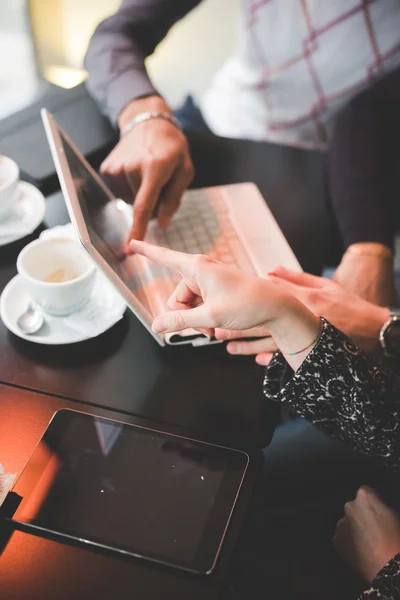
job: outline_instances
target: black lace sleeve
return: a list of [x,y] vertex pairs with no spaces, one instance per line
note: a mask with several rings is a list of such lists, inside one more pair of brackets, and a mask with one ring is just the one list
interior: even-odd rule
[[374,579],[370,588],[364,591],[359,600],[400,600],[400,554],[397,554],[394,558],[390,560]]
[[264,382],[264,392],[266,396],[289,407],[328,434],[349,443],[357,450],[378,458],[391,468],[400,469],[400,380],[392,373],[379,368],[343,334],[322,318],[323,328],[319,342],[310,353],[301,366],[284,386],[280,384],[287,364],[282,354],[276,353],[266,371]]

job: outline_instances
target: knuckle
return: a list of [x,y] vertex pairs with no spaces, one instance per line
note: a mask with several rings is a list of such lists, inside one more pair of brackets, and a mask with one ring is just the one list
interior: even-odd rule
[[163,155],[155,155],[151,153],[149,153],[143,158],[142,163],[143,167],[145,170],[152,169],[157,169],[161,167],[167,162],[168,159],[169,158]]
[[212,262],[210,258],[205,255],[199,254],[194,254],[192,260],[194,269],[202,269]]
[[181,313],[177,313],[172,315],[171,316],[171,321],[173,329],[178,330],[176,331],[180,330],[185,329],[186,326],[185,321]]
[[101,166],[100,170],[102,174],[106,175],[115,176],[121,175],[124,171],[124,167],[121,163],[117,162],[107,161],[109,162],[104,162]]
[[344,513],[347,517],[348,516],[351,514],[353,506],[353,503],[351,502],[346,502],[344,506]]
[[369,494],[369,490],[366,487],[362,486],[357,490],[356,496],[356,500],[363,502],[364,501],[368,498]]
[[315,304],[318,302],[319,298],[319,290],[314,288],[308,290],[306,294],[307,299],[311,304]]

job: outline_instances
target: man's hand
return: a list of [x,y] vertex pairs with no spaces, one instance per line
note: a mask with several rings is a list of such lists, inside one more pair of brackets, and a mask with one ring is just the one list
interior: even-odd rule
[[380,244],[372,243],[361,243],[350,246],[343,256],[342,260],[335,273],[334,280],[339,283],[348,290],[355,293],[362,298],[376,304],[383,306],[392,306],[396,305],[396,294],[394,282],[394,278],[393,263],[391,259],[391,252],[389,248]]
[[326,278],[314,276],[309,274],[291,271],[279,266],[270,276],[307,306],[315,315],[324,317],[340,330],[346,334],[361,348],[368,352],[372,352],[377,349],[380,329],[389,317],[389,309],[370,303],[344,288],[336,282]]
[[[179,206],[182,194],[192,180],[194,173],[186,138],[182,132],[170,122],[160,118],[142,122],[136,126],[120,140],[101,166],[101,173],[114,179],[114,187],[124,199],[135,198],[133,211],[134,219],[129,239],[143,239],[149,222],[158,208],[157,216],[160,227],[166,228]],[[171,110],[161,97],[154,96],[134,101],[123,110],[118,121],[120,129],[139,113],[148,111],[167,112],[172,114]]]
[[[277,285],[294,295],[316,315],[325,317],[336,327],[346,334],[361,348],[367,352],[372,352],[379,347],[378,341],[380,329],[389,317],[389,310],[371,303],[352,293],[336,282],[326,278],[315,276],[305,273],[291,271],[279,266],[269,277],[275,281]],[[274,350],[271,344],[271,338],[265,338],[265,333],[259,329],[256,333],[244,332],[242,337],[263,336],[264,337],[256,342],[250,341],[231,342],[236,345],[234,353],[229,347],[228,352],[238,354],[257,354],[256,361],[260,364],[267,365],[270,359],[268,353]],[[232,339],[238,335],[236,332],[217,331],[218,339]]]
[[384,504],[375,491],[368,487],[364,486],[358,490],[355,500],[346,504],[344,508],[345,516],[338,522],[333,540],[334,546],[343,559],[367,581],[371,582],[388,561],[400,552],[400,519],[396,512]]

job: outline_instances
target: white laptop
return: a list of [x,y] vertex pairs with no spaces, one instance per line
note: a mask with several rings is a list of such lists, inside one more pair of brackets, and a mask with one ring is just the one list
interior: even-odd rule
[[[80,240],[95,262],[123,297],[129,307],[160,345],[171,344],[189,344],[199,346],[215,342],[197,331],[190,329],[174,334],[156,334],[151,331],[151,325],[154,317],[167,310],[167,301],[178,280],[174,273],[138,255],[127,256],[125,250],[132,219],[132,207],[120,199],[116,198],[59,126],[52,115],[42,108],[42,116],[48,140],[70,217]],[[190,253],[202,253],[227,264],[235,265],[250,273],[262,276],[279,264],[298,272],[301,267],[256,186],[252,182],[186,191],[180,207],[167,230],[161,230],[153,220],[150,224],[145,240],[154,244]]]

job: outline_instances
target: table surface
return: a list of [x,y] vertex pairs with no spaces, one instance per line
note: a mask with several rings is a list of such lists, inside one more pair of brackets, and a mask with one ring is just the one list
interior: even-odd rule
[[[3,523],[0,529],[0,596],[2,600],[71,600],[96,600],[107,597],[123,600],[133,597],[150,600],[163,598],[209,600],[216,598],[228,565],[228,560],[235,543],[254,479],[259,463],[258,456],[254,454],[251,461],[251,471],[243,489],[216,568],[212,576],[199,578],[169,569],[161,569],[143,561],[126,559],[32,535],[21,531],[10,531]],[[11,387],[0,385],[0,403],[2,414],[0,422],[0,457],[8,472],[20,473],[55,411],[66,408],[74,409],[78,406],[74,402]],[[83,405],[78,408],[85,412],[114,419],[119,417],[114,412]],[[124,420],[129,423],[157,427],[155,423],[127,416]],[[170,431],[179,434],[183,431],[171,426]]]
[[[269,442],[276,420],[276,408],[267,404],[262,394],[263,371],[251,357],[230,357],[222,345],[198,348],[186,347],[160,347],[128,310],[120,323],[94,340],[64,347],[44,347],[21,340],[6,330],[0,321],[0,384],[0,409],[0,458],[7,471],[20,471],[54,411],[63,406],[100,414],[109,409],[121,419],[141,418],[180,428],[188,435],[237,447],[260,448]],[[257,184],[304,268],[318,274],[329,243],[328,212],[326,208],[325,160],[322,154],[269,144],[217,138],[208,134],[188,134],[196,172],[194,187],[249,181]],[[188,582],[184,577],[176,586],[175,577],[163,572],[154,579],[154,569],[140,565],[140,577],[126,562],[17,532],[13,535],[1,557],[0,582],[2,599],[73,597],[93,598],[114,592],[115,581],[120,583],[115,599],[129,597],[136,581],[147,598],[157,597],[161,585],[166,599],[173,586],[175,599],[185,596],[212,598],[214,593],[207,584]],[[30,179],[49,195],[44,228],[66,223],[68,218],[61,194],[57,192],[57,182],[39,120],[38,105],[0,124],[0,150],[17,160]],[[72,138],[96,167],[115,140],[115,135],[82,89],[63,93],[52,89],[44,102],[56,115]],[[0,249],[0,291],[16,273],[15,262],[19,252],[29,238]],[[57,597],[50,592],[58,587]],[[38,237],[40,229],[30,238]],[[22,568],[26,576],[19,577]]]
[[[74,400],[189,428],[193,431],[210,435],[211,440],[239,446],[255,445],[259,447],[267,444],[272,434],[274,408],[267,405],[262,394],[263,371],[251,357],[232,357],[227,354],[223,345],[195,348],[190,346],[160,348],[131,312],[127,311],[124,318],[113,328],[96,339],[65,347],[44,347],[22,340],[9,332],[0,323],[0,382],[16,385]],[[197,169],[195,186],[251,180],[256,182],[306,270],[317,270],[315,245],[318,237],[310,233],[314,219],[322,220],[324,183],[322,155],[274,145],[223,139],[207,135],[191,135],[190,139],[194,161]],[[18,254],[26,239],[2,249],[0,256],[0,289],[16,274],[15,263]],[[48,199],[45,226],[67,223],[68,218],[61,194],[55,194]],[[305,216],[304,205],[309,207]]]

